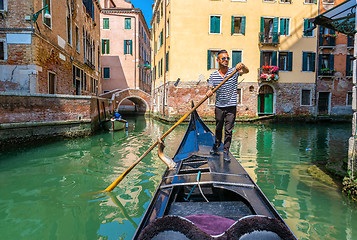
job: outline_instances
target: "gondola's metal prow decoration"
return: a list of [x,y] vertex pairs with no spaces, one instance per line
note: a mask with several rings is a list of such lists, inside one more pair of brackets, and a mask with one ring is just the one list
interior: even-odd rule
[[158,139],[158,155],[161,160],[167,165],[169,169],[174,169],[176,167],[176,163],[169,157],[165,155],[164,150],[165,146],[163,142],[159,137]]

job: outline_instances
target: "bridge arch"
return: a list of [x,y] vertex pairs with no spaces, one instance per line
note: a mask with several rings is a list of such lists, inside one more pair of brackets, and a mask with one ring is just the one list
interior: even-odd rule
[[139,89],[125,89],[115,93],[115,108],[117,111],[121,111],[120,107],[125,101],[126,100],[130,100],[135,106],[135,112],[147,112],[151,110],[151,95]]

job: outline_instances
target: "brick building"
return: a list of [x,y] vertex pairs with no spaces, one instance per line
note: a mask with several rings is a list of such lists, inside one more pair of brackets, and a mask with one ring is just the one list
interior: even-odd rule
[[[57,94],[80,95],[96,95],[101,91],[100,86],[100,6],[98,0],[1,0],[0,11],[0,92],[22,94]],[[40,11],[37,19],[34,18],[36,12]]]
[[116,90],[121,90],[129,88],[136,89],[140,89],[148,93],[151,91],[151,78],[150,61],[151,63],[150,35],[148,27],[144,17],[140,9],[134,7],[130,1],[120,0],[107,0],[101,2],[102,10],[100,18],[101,26],[101,34],[102,54],[101,58],[102,68],[102,73],[103,93]]
[[[352,108],[352,91],[353,83],[352,78],[353,60],[354,38],[327,28],[319,25],[318,29],[319,33],[318,44],[318,73],[316,81],[317,101],[317,115],[349,115],[353,113]],[[320,12],[321,14],[345,1],[343,0],[320,0]]]

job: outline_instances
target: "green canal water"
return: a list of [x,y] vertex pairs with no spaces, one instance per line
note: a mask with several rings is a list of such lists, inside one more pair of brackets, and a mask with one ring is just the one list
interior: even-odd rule
[[[139,117],[129,119],[129,127],[128,132],[102,133],[87,138],[63,141],[0,153],[0,239],[131,239],[148,205],[165,169],[165,165],[158,160],[156,151],[148,155],[122,182],[109,196],[89,194],[104,189],[138,158],[160,136],[172,126]],[[312,164],[327,159],[342,160],[347,157],[348,138],[351,134],[350,124],[306,124],[244,125],[239,124],[235,126],[231,151],[257,183],[299,239],[326,239],[330,240],[357,239],[357,204],[350,201],[336,188],[324,184],[312,178],[305,170]],[[166,138],[166,154],[172,157],[186,130],[186,126],[180,126]]]

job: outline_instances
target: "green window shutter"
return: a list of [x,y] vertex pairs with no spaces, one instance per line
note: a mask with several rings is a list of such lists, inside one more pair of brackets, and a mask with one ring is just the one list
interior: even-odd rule
[[307,53],[305,52],[303,52],[302,57],[302,71],[308,71],[307,66]]
[[241,18],[241,32],[244,36],[245,34],[245,29],[246,21],[246,17],[245,16]]
[[318,63],[319,61],[318,69],[319,73],[321,73],[322,65],[322,61],[323,55],[321,54],[318,55],[319,57],[318,61],[319,59]]
[[272,64],[273,66],[277,66],[277,51],[272,51]]
[[107,45],[106,46],[106,54],[109,54],[110,53],[109,48],[110,50],[109,45],[109,40],[106,40]]
[[278,32],[278,28],[279,18],[277,17],[276,16],[273,20],[273,32],[277,33]]
[[261,17],[260,26],[260,32],[264,32],[264,17]]
[[220,17],[216,16],[211,16],[210,27],[210,33],[220,33]]
[[104,54],[105,54],[105,46],[103,38],[101,41],[101,53]]
[[220,33],[220,17],[216,17],[215,24],[216,33]]
[[167,52],[166,55],[166,72],[170,71],[169,70],[169,52]]
[[350,75],[349,74],[349,72],[351,68],[350,59],[351,59],[351,55],[347,55],[346,58],[346,76]]
[[211,68],[211,50],[208,50],[207,55],[207,70],[210,70]]
[[332,54],[330,54],[329,59],[329,67],[331,70],[334,69],[334,55]]
[[240,51],[233,51],[232,54],[232,67],[235,67],[238,63],[242,61],[242,52]]
[[263,65],[263,51],[261,51],[260,54],[260,67],[264,66]]
[[109,29],[109,18],[103,18],[103,29]]
[[160,36],[160,46],[164,45],[163,44],[163,31],[161,31]]
[[130,51],[129,49],[130,52],[128,53],[132,55],[132,40],[129,40]]
[[124,40],[124,54],[127,54],[127,40]]
[[304,33],[303,31],[303,36],[308,36],[308,34],[309,33],[305,32],[308,28],[308,19],[304,19],[303,24],[303,29]]
[[285,19],[280,19],[280,31],[279,35],[285,35],[286,34],[285,31]]
[[234,18],[236,17],[232,16],[231,19],[231,35],[235,34],[234,33]]
[[312,53],[311,56],[312,54],[312,62],[311,60],[312,63],[309,70],[313,72],[315,72],[315,70],[316,66],[315,68],[316,62],[315,64],[316,60],[316,53]]
[[155,40],[155,47],[154,45],[155,49],[155,55],[157,52],[157,42]]
[[292,71],[293,61],[293,52],[288,52],[288,69],[286,70],[291,71]]
[[131,18],[125,18],[125,29],[131,29]]
[[109,77],[110,79],[110,68],[106,68],[108,67],[104,68],[104,78],[108,79]]
[[163,59],[161,59],[160,72],[161,75],[163,75]]

